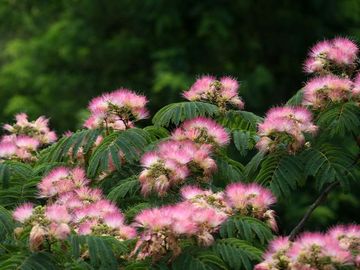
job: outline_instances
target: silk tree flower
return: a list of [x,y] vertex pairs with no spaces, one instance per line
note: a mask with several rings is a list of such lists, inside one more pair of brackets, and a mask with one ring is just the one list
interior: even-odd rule
[[220,108],[224,110],[226,109],[227,105],[231,105],[237,108],[241,109],[244,107],[244,103],[238,95],[238,90],[239,86],[238,82],[234,79],[230,77],[223,77],[218,80],[212,76],[202,76],[193,84],[189,90],[183,93],[184,98],[190,101],[203,101],[215,104]]
[[259,185],[254,183],[250,184],[246,184],[238,182],[228,185],[225,190],[225,198],[227,201],[228,205],[238,212],[243,215],[250,216],[263,220],[275,231],[277,230],[277,226],[275,218],[275,212],[269,209],[271,205],[276,204],[276,199],[269,189],[264,188]]
[[3,135],[0,140],[0,159],[12,159],[19,160],[25,162],[31,162],[36,161],[36,151],[41,147],[46,144],[53,143],[56,139],[56,134],[48,128],[48,119],[42,116],[35,120],[36,121],[29,122],[26,114],[23,113],[16,115],[16,122],[14,125],[6,124],[3,126],[4,130],[10,133],[10,135]]
[[133,122],[148,117],[148,112],[145,106],[149,102],[145,96],[139,95],[134,92],[124,88],[122,88],[110,93],[106,93],[99,97],[92,99],[88,107],[91,113],[90,117],[85,122],[84,126],[90,129],[102,127],[109,128],[116,130],[122,130],[133,127]]
[[171,187],[183,183],[187,177],[192,177],[201,182],[205,182],[209,180],[217,168],[216,163],[211,156],[211,144],[198,145],[191,141],[181,141],[170,140],[160,143],[155,151],[148,152],[144,154],[141,160],[141,164],[144,168],[140,174],[139,179],[141,186],[142,195],[146,195],[155,190],[159,196],[164,196]]
[[289,241],[287,237],[278,237],[270,242],[269,245],[268,250],[264,253],[263,257],[264,261],[256,265],[254,269],[257,270],[272,270],[274,269],[285,270],[289,269],[290,259],[287,255],[287,253],[290,248],[292,244],[293,243]]
[[294,153],[300,149],[305,143],[305,134],[310,134],[315,135],[317,131],[318,127],[312,123],[312,114],[306,108],[298,107],[275,107],[268,111],[263,122],[258,125],[258,134],[260,138],[256,145],[259,150],[263,152],[271,152],[276,150],[280,147],[285,148],[290,153]]
[[311,106],[317,109],[326,107],[328,103],[334,103],[348,101],[353,93],[353,83],[349,79],[338,77],[334,75],[328,75],[321,77],[313,78],[305,85],[304,90],[303,105]]
[[40,197],[44,198],[58,196],[61,194],[72,191],[77,188],[85,187],[89,182],[85,175],[85,171],[83,169],[79,168],[70,169],[66,167],[57,167],[48,173],[41,181],[38,185],[39,193]]
[[232,209],[228,204],[225,197],[224,192],[217,192],[215,193],[210,190],[205,190],[193,185],[188,185],[190,186],[185,186],[181,188],[180,193],[184,201],[190,202],[192,204],[197,207],[208,208],[212,208],[223,213],[227,215],[232,215]]
[[213,173],[217,170],[217,166],[215,161],[211,158],[212,150],[212,146],[208,144],[197,145],[197,144],[189,140],[185,141],[178,141],[171,140],[160,143],[158,147],[158,153],[162,158],[167,160],[171,159],[181,164],[186,164],[192,176],[196,178],[201,181],[208,181]]
[[37,140],[41,144],[47,144],[55,142],[57,138],[55,132],[50,130],[48,126],[50,121],[43,116],[41,116],[34,121],[29,122],[28,117],[25,113],[20,113],[15,116],[16,122],[14,125],[6,124],[2,127],[7,131],[13,134],[18,135],[25,135],[33,138]]
[[135,217],[135,225],[142,229],[142,233],[131,256],[137,256],[137,259],[142,259],[151,256],[155,261],[170,251],[176,256],[182,251],[178,242],[182,239],[192,237],[196,239],[200,245],[209,246],[214,240],[212,233],[217,231],[221,223],[225,221],[227,216],[211,208],[205,208],[197,207],[192,204],[187,202],[183,202],[175,205],[144,210]]
[[337,269],[337,267],[341,265],[345,265],[351,263],[351,254],[345,250],[341,249],[337,242],[332,239],[326,235],[319,233],[304,233],[295,241],[290,249],[287,253],[291,261],[290,265],[290,269],[326,269]]
[[344,250],[348,251],[349,252],[353,255],[354,264],[356,265],[357,264],[356,260],[356,256],[359,256],[360,252],[360,226],[352,224],[353,225],[339,225],[332,228],[327,233],[331,239],[333,239],[338,242],[339,246]]
[[190,140],[200,144],[210,144],[216,146],[224,146],[228,144],[230,140],[229,135],[224,128],[213,120],[203,117],[196,117],[198,118],[191,119],[186,121],[178,128],[172,133],[172,139],[181,141],[186,140]]
[[180,183],[189,175],[189,171],[186,166],[171,159],[164,159],[156,152],[149,152],[144,154],[141,160],[141,164],[144,168],[139,177],[141,185],[141,191],[143,195],[148,195],[151,191],[156,190],[159,194],[161,196],[165,195],[170,186],[175,184]]
[[15,209],[13,213],[13,218],[17,221],[21,223],[23,223],[31,217],[33,213],[34,207],[34,205],[30,203],[24,203]]
[[330,73],[334,71],[342,71],[353,70],[355,67],[355,63],[357,59],[358,47],[354,42],[346,38],[339,37],[331,40],[326,40],[318,43],[311,48],[308,58],[305,62],[304,67],[305,72],[310,73]]

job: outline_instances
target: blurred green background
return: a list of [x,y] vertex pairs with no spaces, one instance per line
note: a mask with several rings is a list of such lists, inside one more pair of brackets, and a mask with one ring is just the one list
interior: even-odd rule
[[[80,127],[89,99],[105,91],[110,91],[120,87],[127,87],[146,94],[150,99],[150,107],[152,114],[165,104],[181,100],[181,92],[189,87],[197,76],[202,74],[229,75],[237,78],[242,84],[240,92],[245,101],[247,110],[262,114],[271,106],[283,103],[301,87],[306,79],[301,67],[309,47],[319,40],[340,35],[360,41],[360,0],[313,0],[309,1],[263,0],[208,0],[200,1],[176,0],[1,0],[0,7],[0,123],[10,121],[15,112],[25,111],[33,117],[43,114],[51,118],[51,124],[59,132]],[[318,208],[307,228],[322,228],[339,220],[350,222],[358,219],[359,202],[355,195],[335,193],[329,205]],[[280,225],[286,232],[297,222],[306,206],[314,200],[315,192],[307,190],[280,204],[278,211],[282,220]]]

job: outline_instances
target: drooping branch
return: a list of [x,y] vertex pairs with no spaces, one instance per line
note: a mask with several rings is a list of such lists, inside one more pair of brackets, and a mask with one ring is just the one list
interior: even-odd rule
[[294,240],[297,235],[302,229],[312,213],[326,198],[332,189],[338,185],[339,185],[339,181],[335,181],[330,184],[323,190],[315,201],[307,210],[305,214],[301,220],[297,225],[291,232],[289,235],[289,240],[292,241]]

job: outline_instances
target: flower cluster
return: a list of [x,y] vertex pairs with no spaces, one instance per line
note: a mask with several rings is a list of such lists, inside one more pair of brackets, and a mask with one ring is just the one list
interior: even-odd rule
[[94,98],[90,103],[88,107],[91,113],[90,117],[85,121],[84,126],[89,129],[100,128],[104,128],[116,130],[124,130],[133,127],[135,121],[146,118],[148,116],[148,112],[145,106],[149,102],[145,96],[139,95],[127,89],[122,88],[113,92],[104,94],[102,96]]
[[316,270],[337,269],[341,266],[360,266],[360,227],[356,225],[343,226],[339,225],[329,230],[326,234],[318,233],[304,233],[297,238],[294,242],[290,242],[288,238],[280,237],[272,241],[269,246],[268,250],[264,255],[264,261],[257,265],[254,270],[270,270],[274,269],[285,270]]
[[[268,221],[270,216],[272,216],[271,226],[276,229],[276,225],[273,212],[269,216],[269,206],[275,202],[275,200],[270,191],[255,184],[234,183],[228,186],[224,192],[219,192],[215,193],[210,190],[204,190],[196,186],[185,186],[181,190],[183,201],[171,206],[149,209],[143,211],[135,217],[136,226],[142,229],[142,233],[133,253],[139,260],[151,256],[155,261],[168,252],[172,252],[174,257],[181,252],[180,243],[181,239],[188,238],[193,238],[200,246],[208,246],[212,244],[214,240],[213,233],[217,232],[221,224],[230,216],[238,213]],[[245,208],[250,209],[245,211]]]
[[239,86],[238,82],[234,79],[230,77],[223,77],[218,80],[214,77],[210,76],[202,76],[193,84],[189,90],[184,92],[183,95],[187,100],[194,101],[204,101],[212,103],[216,105],[221,109],[225,109],[228,104],[236,107],[240,109],[244,108],[244,103],[238,95],[238,90]]
[[311,106],[316,109],[322,108],[326,107],[329,103],[336,103],[348,101],[352,99],[359,99],[359,79],[353,82],[349,79],[340,77],[333,75],[325,75],[327,76],[317,77],[312,79],[308,81],[304,88],[303,105]]
[[259,150],[265,152],[271,152],[282,148],[286,149],[290,153],[294,153],[302,147],[305,143],[305,133],[314,134],[317,132],[317,126],[314,125],[312,121],[312,114],[307,109],[300,107],[277,107],[269,110],[263,122],[258,125],[258,134],[260,138],[256,145]]
[[197,117],[186,121],[172,133],[170,140],[160,143],[155,151],[151,151],[144,154],[140,162],[144,168],[139,177],[142,188],[142,193],[145,195],[154,190],[161,196],[166,194],[167,190],[172,186],[182,184],[188,176],[200,181],[205,182],[209,180],[217,168],[216,162],[211,157],[212,152],[217,148],[228,144],[229,140],[229,136],[225,129],[213,120],[202,117]]
[[275,231],[277,230],[277,226],[275,218],[275,212],[268,208],[276,202],[276,198],[274,196],[271,191],[256,184],[233,183],[233,184],[228,185],[225,191],[225,195],[229,206],[233,209],[233,212],[237,212],[243,215],[254,217],[264,221]]
[[308,59],[305,62],[304,66],[304,70],[308,73],[317,73],[324,74],[338,72],[347,72],[355,69],[356,66],[357,54],[359,50],[357,45],[352,41],[346,38],[336,38],[332,40],[326,40],[318,43],[311,48]]
[[125,224],[123,215],[117,207],[112,203],[104,198],[100,189],[92,188],[88,187],[89,181],[85,176],[84,169],[78,168],[71,169],[64,167],[59,167],[54,169],[42,179],[38,186],[40,197],[49,199],[46,207],[38,206],[34,208],[29,204],[25,204],[18,207],[13,214],[14,219],[23,224],[23,227],[31,228],[30,235],[30,246],[34,249],[40,248],[45,239],[64,239],[73,231],[81,235],[93,234],[94,235],[107,235],[112,236],[119,240],[134,238],[136,235],[136,229]]
[[4,130],[10,133],[9,135],[4,135],[0,140],[0,159],[17,159],[28,162],[36,160],[35,154],[38,149],[44,145],[52,143],[56,141],[57,137],[54,131],[51,131],[48,126],[49,120],[42,116],[38,118],[34,121],[29,121],[28,117],[25,113],[21,113],[16,116],[16,123],[12,125],[6,124],[3,126]]
[[215,121],[204,117],[198,117],[186,121],[172,133],[172,139],[179,141],[190,140],[196,143],[203,144],[210,144],[216,146],[224,146],[228,144],[230,139],[229,135],[224,128]]
[[337,38],[332,40],[320,42],[313,47],[308,58],[305,63],[305,70],[309,73],[318,73],[320,76],[310,79],[303,88],[303,105],[310,106],[317,110],[325,107],[329,104],[334,103],[345,102],[351,100],[359,102],[360,96],[359,80],[360,76],[359,74],[355,77],[353,81],[351,79],[358,63],[357,59],[358,48],[356,44],[350,40],[345,38]]

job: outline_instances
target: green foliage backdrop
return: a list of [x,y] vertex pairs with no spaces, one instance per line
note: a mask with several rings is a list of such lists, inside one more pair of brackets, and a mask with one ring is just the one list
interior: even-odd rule
[[[128,0],[5,0],[0,2],[0,118],[2,123],[9,121],[14,113],[25,110],[32,117],[44,114],[49,117],[54,128],[61,132],[78,127],[85,115],[85,108],[89,99],[105,91],[110,91],[123,86],[146,94],[149,98],[152,113],[156,112],[162,105],[181,100],[180,93],[193,82],[194,74],[232,75],[243,83],[240,92],[246,103],[246,110],[262,114],[270,105],[283,103],[299,89],[306,78],[300,69],[308,47],[319,40],[340,35],[360,40],[360,0],[329,0],[295,1],[286,0],[234,1],[211,0],[203,1],[173,0],[148,0],[144,1]],[[307,228],[313,229],[336,223],[339,218],[344,222],[353,222],[360,205],[357,194],[334,194],[330,207],[318,207]],[[305,209],[314,198],[316,191],[308,190],[305,196],[293,195],[280,205],[278,211],[284,224],[279,224],[285,231],[294,226]]]

